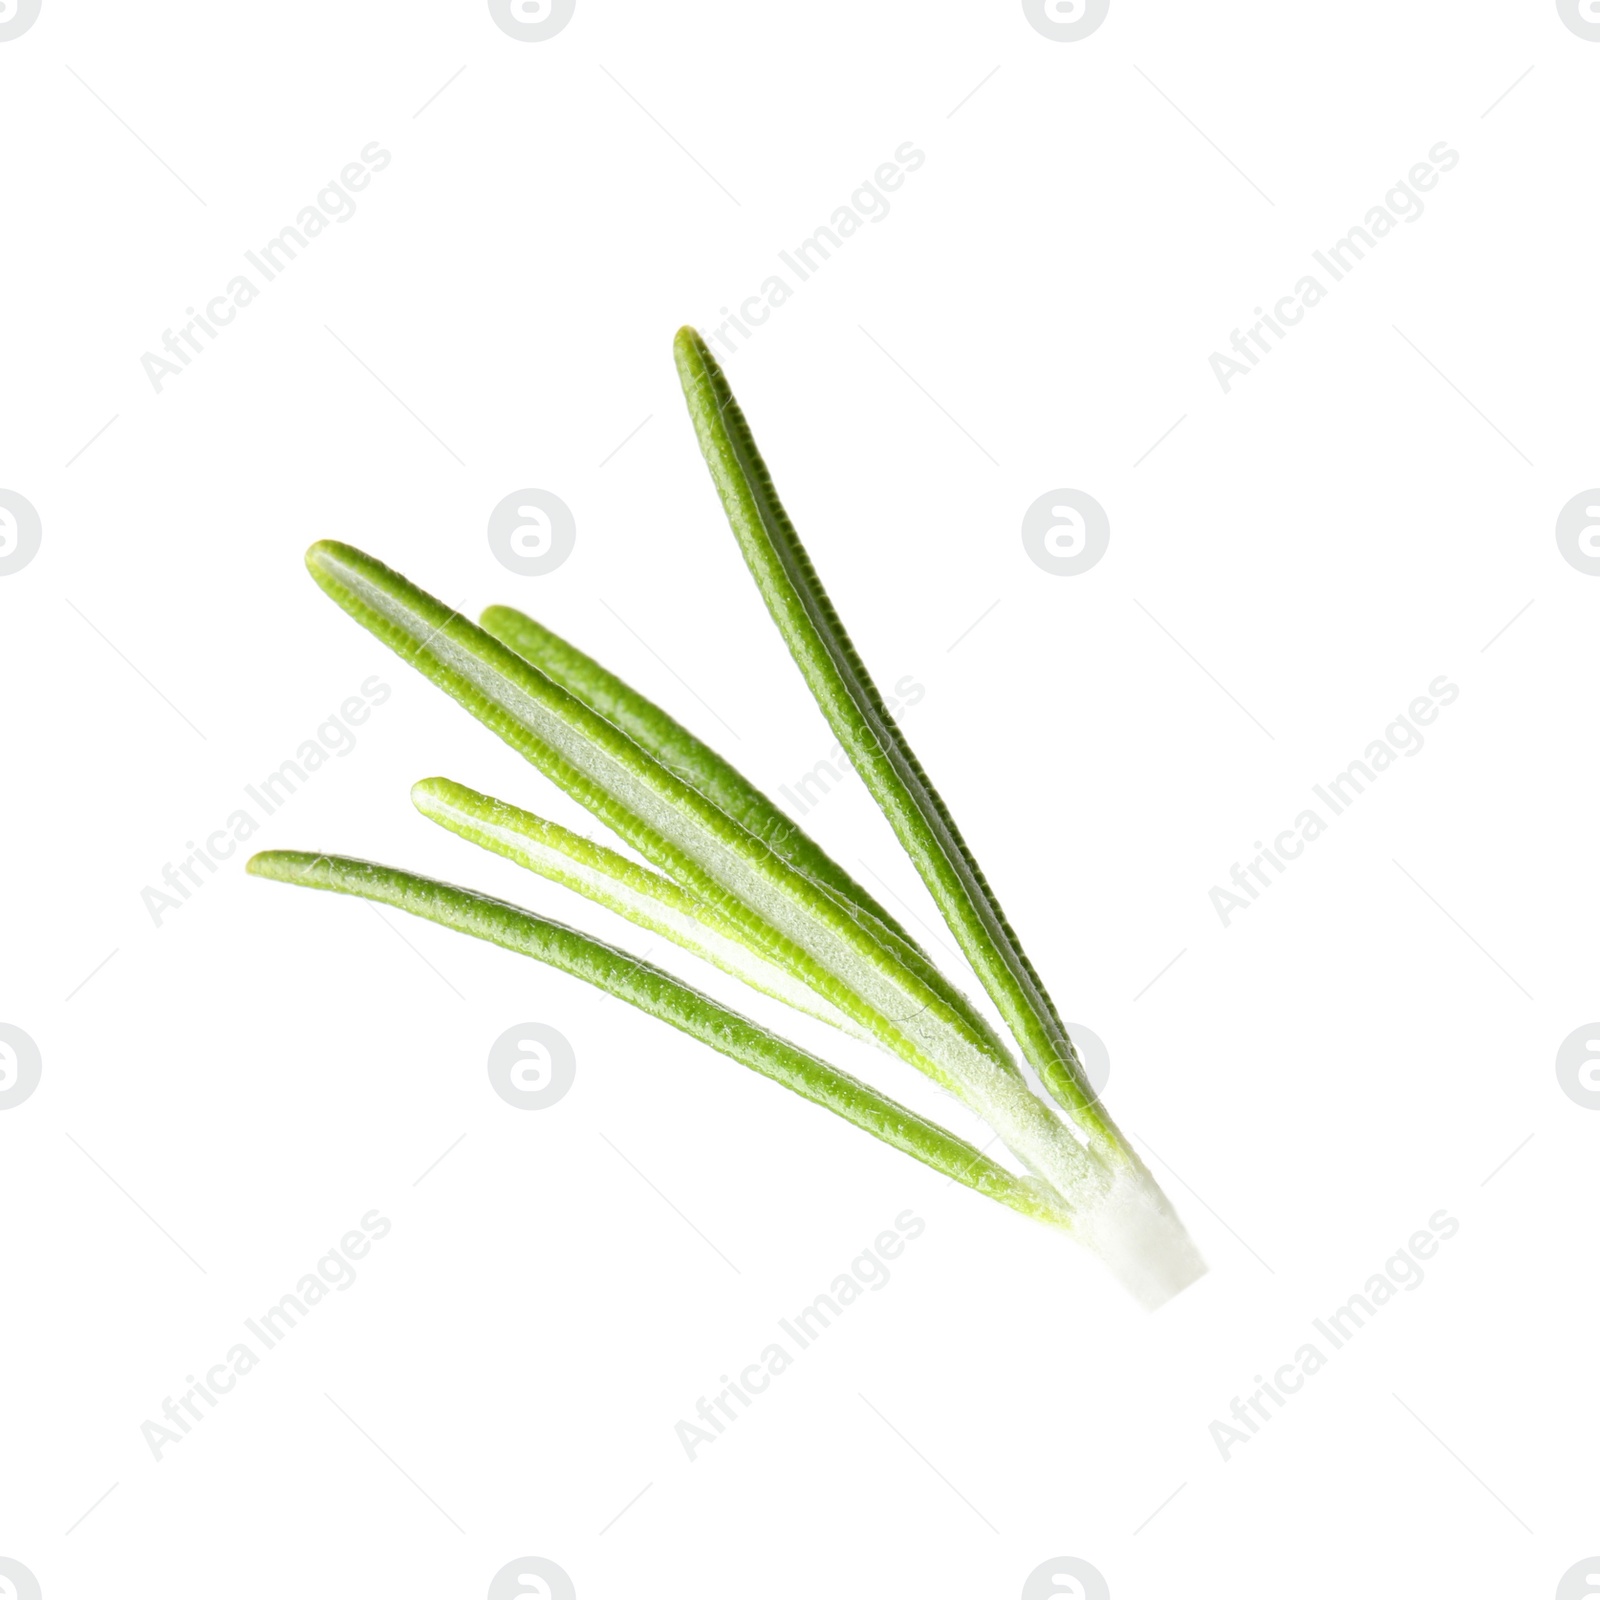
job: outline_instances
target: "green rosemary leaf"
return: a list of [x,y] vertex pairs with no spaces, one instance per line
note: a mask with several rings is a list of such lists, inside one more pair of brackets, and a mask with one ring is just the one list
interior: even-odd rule
[[760,952],[743,929],[670,879],[555,823],[446,779],[433,777],[413,785],[412,801],[424,816],[472,842],[580,894],[650,932],[660,935],[770,996],[862,1039],[872,1038],[852,1020]]
[[523,612],[507,606],[490,606],[479,617],[483,628],[625,733],[672,772],[699,791],[792,866],[866,912],[908,944],[915,942],[890,912],[758,788],[674,718],[592,658]]
[[690,415],[717,491],[755,581],[806,682],[861,777],[887,817],[971,964],[1046,1087],[1099,1144],[1137,1161],[1094,1094],[1061,1019],[943,802],[911,750],[853,647],[782,504],[722,370],[695,329],[683,328],[675,338],[675,356]]
[[564,925],[494,898],[393,868],[351,858],[290,851],[270,851],[252,857],[247,870],[263,878],[354,896],[398,909],[546,963],[644,1011],[840,1117],[945,1176],[1033,1218],[1066,1228],[1070,1221],[1052,1193],[1041,1184],[1016,1176],[957,1136],[648,963]]

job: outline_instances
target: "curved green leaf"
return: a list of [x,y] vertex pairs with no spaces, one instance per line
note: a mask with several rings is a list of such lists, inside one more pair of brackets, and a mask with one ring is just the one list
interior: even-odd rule
[[553,822],[444,778],[430,778],[414,785],[410,795],[421,814],[466,839],[583,896],[651,932],[664,937],[773,998],[855,1036],[877,1042],[856,1023],[760,952],[742,928],[694,897],[674,881]]
[[718,363],[696,331],[685,327],[677,334],[674,353],[692,421],[719,496],[755,581],[806,682],[860,775],[887,817],[971,964],[1046,1087],[1097,1141],[1131,1157],[1131,1152],[1093,1093],[1061,1019],[943,802],[911,750],[852,645],[779,498],[741,410]]
[[796,869],[862,909],[910,945],[916,941],[876,899],[769,798],[734,767],[653,702],[562,637],[517,609],[498,605],[483,610],[479,620],[484,629],[627,734],[677,776],[689,783]]
[[247,865],[252,874],[282,882],[359,897],[415,915],[548,964],[642,1010],[838,1116],[947,1177],[1035,1219],[1067,1228],[1070,1218],[1045,1186],[1015,1175],[955,1135],[655,967],[562,924],[472,891],[371,862],[307,852],[271,851],[256,855]]

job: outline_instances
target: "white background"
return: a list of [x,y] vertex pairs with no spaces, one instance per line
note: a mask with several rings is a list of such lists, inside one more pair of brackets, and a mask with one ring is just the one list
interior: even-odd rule
[[[481,1594],[515,1556],[559,1562],[584,1600],[608,1596],[1015,1595],[1049,1557],[1091,1561],[1116,1596],[1546,1595],[1595,1550],[1595,1159],[1600,1117],[1561,1093],[1555,1049],[1596,1015],[1595,621],[1600,585],[1558,554],[1556,512],[1597,479],[1594,164],[1599,49],[1564,26],[1554,5],[1114,5],[1092,38],[1051,43],[1019,7],[580,4],[558,38],[517,43],[478,5],[45,4],[34,28],[0,48],[1,483],[39,509],[41,553],[0,585],[6,715],[1,1018],[38,1042],[42,1085],[0,1120],[0,1555],[25,1563],[46,1595]],[[641,685],[768,788],[796,782],[832,745],[743,568],[692,442],[669,352],[680,322],[716,323],[908,139],[927,161],[727,366],[791,510],[870,667],[926,688],[904,723],[1065,1012],[1108,1043],[1111,1104],[1185,1214],[1212,1274],[1148,1317],[1086,1256],[581,984],[431,927],[224,872],[156,926],[140,897],[375,672],[393,696],[250,843],[356,852],[487,887],[636,947],[648,940],[420,820],[408,784],[440,772],[583,827],[584,814],[328,604],[302,570],[303,547],[328,535],[366,547],[458,606],[521,605]],[[373,1207],[393,1222],[348,1292],[334,1294],[158,1464],[139,1430]],[[907,1207],[927,1231],[726,1435],[689,1462],[673,1430]],[[1207,1430],[1442,1207],[1460,1233],[1270,1424],[1225,1463]],[[1224,929],[1207,895],[1443,673],[1460,697],[1271,890]],[[160,395],[139,361],[375,139],[389,168]],[[1207,360],[1443,140],[1460,164],[1227,396]],[[560,494],[577,517],[576,553],[546,578],[508,573],[487,546],[489,509],[526,485]],[[491,1041],[525,1020],[558,1027],[579,1057],[573,1092],[541,1113],[497,1099],[484,1068]],[[1094,494],[1111,517],[1110,553],[1082,577],[1047,575],[1022,550],[1023,510],[1058,486]],[[824,844],[934,915],[854,776],[805,819]],[[934,1106],[907,1070],[737,997],[917,1105]]]

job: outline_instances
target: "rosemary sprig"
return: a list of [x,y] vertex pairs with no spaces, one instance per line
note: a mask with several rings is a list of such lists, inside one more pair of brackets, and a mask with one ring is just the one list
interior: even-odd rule
[[491,607],[478,627],[372,557],[341,543],[316,544],[306,557],[314,578],[336,602],[613,830],[648,867],[509,804],[440,778],[414,788],[417,807],[439,824],[669,939],[769,995],[882,1046],[955,1095],[994,1129],[1029,1176],[1012,1173],[940,1127],[650,965],[561,924],[469,891],[353,859],[275,851],[250,863],[257,875],[374,899],[547,962],[655,1015],[1001,1203],[1070,1231],[1097,1252],[1146,1305],[1160,1304],[1206,1270],[1170,1204],[1092,1091],[1055,1008],[943,803],[901,734],[841,624],[781,504],[725,378],[698,335],[683,329],[674,347],[692,420],[746,561],[802,674],[1022,1050],[1066,1118],[1032,1091],[994,1027],[879,903],[755,786],[660,708],[538,622],[506,607]]

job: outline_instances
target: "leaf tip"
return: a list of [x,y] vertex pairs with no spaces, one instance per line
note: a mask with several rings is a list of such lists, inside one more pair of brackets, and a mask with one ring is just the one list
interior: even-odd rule
[[343,583],[353,567],[361,561],[362,553],[353,546],[334,540],[320,540],[308,547],[304,558],[307,569],[318,584],[325,589]]
[[715,359],[700,332],[691,325],[683,325],[674,337],[674,357],[681,381],[686,387],[692,383],[703,382],[708,372],[719,370]]
[[285,869],[289,858],[295,853],[278,850],[257,852],[245,863],[245,871],[250,875],[282,881],[286,876]]
[[410,797],[415,808],[424,815],[433,818],[442,810],[441,802],[447,800],[451,792],[459,787],[443,777],[431,777],[416,782],[411,786]]

